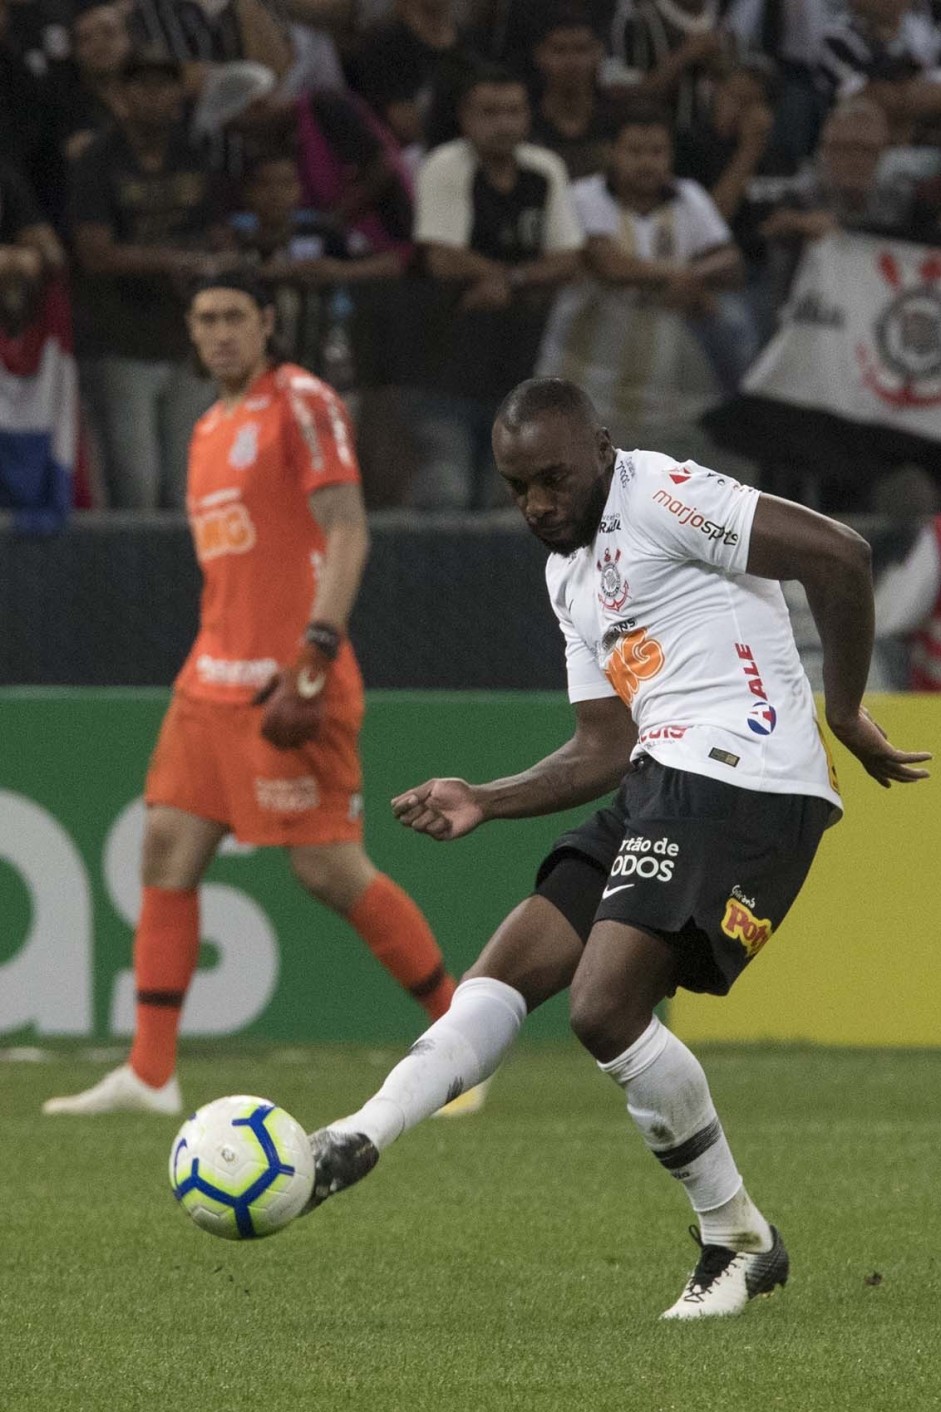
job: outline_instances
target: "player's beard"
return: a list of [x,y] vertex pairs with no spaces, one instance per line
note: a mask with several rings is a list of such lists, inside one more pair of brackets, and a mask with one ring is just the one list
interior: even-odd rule
[[593,542],[597,533],[609,492],[610,482],[607,476],[600,476],[592,484],[580,513],[572,523],[569,533],[563,538],[545,538],[533,527],[533,531],[547,549],[554,553],[567,556]]

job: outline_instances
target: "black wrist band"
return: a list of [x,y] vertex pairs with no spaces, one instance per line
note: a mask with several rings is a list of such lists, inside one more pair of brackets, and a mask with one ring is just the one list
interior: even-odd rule
[[341,642],[341,633],[333,626],[323,622],[315,621],[308,624],[304,633],[304,639],[307,644],[315,647],[331,662],[337,657]]

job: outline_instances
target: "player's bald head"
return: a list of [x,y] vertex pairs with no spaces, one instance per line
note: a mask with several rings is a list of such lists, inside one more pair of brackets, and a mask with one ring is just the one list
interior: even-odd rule
[[578,385],[561,378],[533,378],[521,383],[504,399],[494,422],[492,443],[496,465],[531,530],[551,551],[566,554],[592,541],[607,499],[616,453],[589,397]]
[[495,425],[501,425],[512,434],[517,434],[526,426],[547,414],[560,416],[579,425],[586,432],[593,433],[601,429],[600,418],[588,394],[576,384],[566,379],[554,377],[529,378],[520,383],[505,397],[496,414]]

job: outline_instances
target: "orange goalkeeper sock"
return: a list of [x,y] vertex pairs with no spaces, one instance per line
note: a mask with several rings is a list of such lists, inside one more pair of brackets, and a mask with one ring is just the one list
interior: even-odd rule
[[175,1069],[177,1039],[182,1006],[197,963],[199,944],[199,916],[198,893],[194,890],[171,890],[144,886],[140,918],[135,936],[134,961],[136,992],[136,1021],[135,1034],[129,1062],[136,1075],[146,1083],[158,1088],[168,1081]]
[[431,1020],[435,1020],[447,1011],[455,989],[455,981],[447,972],[442,954],[426,919],[416,903],[389,877],[380,872],[348,912],[348,919],[376,958],[405,989],[422,1005]]

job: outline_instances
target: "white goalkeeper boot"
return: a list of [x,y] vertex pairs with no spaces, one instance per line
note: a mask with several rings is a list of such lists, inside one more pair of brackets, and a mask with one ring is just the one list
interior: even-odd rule
[[690,1233],[700,1247],[700,1257],[679,1299],[661,1315],[662,1319],[692,1319],[740,1314],[750,1300],[759,1295],[770,1295],[777,1286],[786,1284],[789,1272],[789,1258],[778,1231],[772,1226],[773,1245],[768,1252],[737,1252],[724,1246],[704,1244],[696,1226],[690,1226]]
[[163,1086],[155,1087],[147,1084],[137,1076],[127,1063],[110,1072],[93,1087],[73,1095],[50,1098],[43,1103],[42,1112],[47,1115],[93,1115],[117,1112],[142,1112],[173,1116],[182,1112],[182,1100],[177,1079],[174,1074]]

